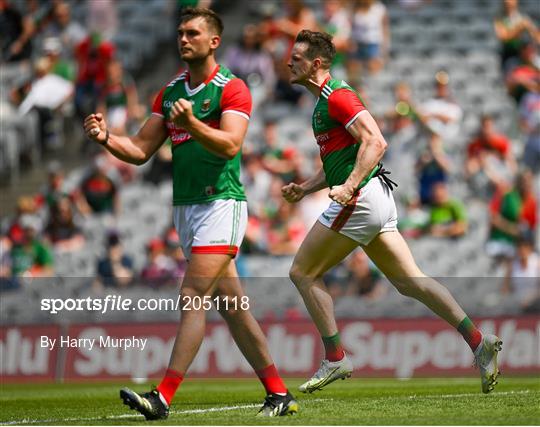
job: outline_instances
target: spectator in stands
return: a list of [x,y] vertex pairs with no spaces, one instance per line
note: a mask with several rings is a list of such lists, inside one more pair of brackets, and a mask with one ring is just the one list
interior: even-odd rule
[[12,271],[12,264],[11,255],[12,243],[10,239],[6,236],[0,234],[0,292],[3,291],[15,290],[19,288],[20,284],[17,277],[13,276]]
[[1,62],[8,62],[12,63],[29,60],[32,53],[32,37],[35,31],[35,26],[30,16],[24,16],[18,11],[16,7],[11,4],[10,0],[0,0],[0,27],[2,30],[1,53]]
[[47,277],[51,277],[53,273],[53,256],[51,250],[39,235],[40,223],[36,217],[29,215],[23,215],[20,222],[23,229],[23,233],[20,239],[13,240],[13,246],[11,250],[12,276]]
[[64,172],[59,161],[51,161],[47,167],[48,172],[47,183],[45,187],[38,195],[36,200],[40,206],[44,206],[50,208],[56,204],[61,198],[68,196],[64,183]]
[[144,113],[144,109],[139,103],[138,95],[136,87],[132,78],[124,72],[123,66],[121,62],[117,60],[112,60],[107,64],[106,71],[106,81],[99,96],[97,108],[98,112],[103,114],[107,121],[111,132],[122,135],[126,134],[130,122],[142,119]]
[[303,222],[298,210],[298,206],[282,201],[278,207],[276,214],[270,218],[268,234],[268,249],[270,254],[275,255],[295,255],[307,232],[306,226]]
[[459,134],[461,126],[461,120],[463,116],[463,112],[459,105],[452,99],[449,86],[450,77],[445,71],[438,71],[435,77],[435,96],[432,98],[422,103],[416,112],[421,122],[430,135],[430,138],[440,138],[445,142],[450,139],[456,138]]
[[249,24],[244,27],[242,37],[238,43],[228,48],[225,54],[224,63],[234,74],[248,83],[251,89],[264,85],[268,90],[274,86],[276,79],[272,57],[266,50],[262,49],[262,37],[257,26]]
[[408,83],[401,81],[395,85],[394,90],[395,106],[384,115],[387,122],[386,126],[391,137],[391,143],[389,147],[391,151],[396,144],[406,146],[410,143],[416,140],[417,133],[416,124],[418,117],[412,96],[411,88]]
[[161,146],[151,160],[151,163],[149,167],[146,171],[143,178],[147,182],[157,185],[165,181],[170,181],[172,176],[172,145],[170,139],[167,139],[165,143]]
[[493,194],[493,189],[510,184],[517,171],[517,164],[514,157],[510,141],[505,135],[499,134],[495,130],[493,118],[488,115],[484,115],[481,119],[481,127],[477,135],[468,146],[467,151],[467,159],[465,165],[465,176],[470,181],[471,187],[475,195],[480,196],[484,195],[489,196]]
[[523,309],[527,312],[540,312],[540,255],[534,251],[534,235],[530,229],[521,233],[517,240],[516,254],[512,260],[507,263],[506,273],[502,291],[506,294],[512,294],[516,296]]
[[141,278],[145,280],[145,284],[152,286],[160,286],[169,283],[173,284],[178,282],[174,282],[177,265],[175,261],[170,257],[166,251],[165,243],[159,238],[153,238],[147,245],[147,263],[141,272]]
[[441,139],[437,137],[432,137],[428,142],[426,149],[421,154],[416,165],[416,172],[418,177],[419,187],[419,193],[420,200],[423,205],[430,204],[432,200],[433,190],[433,186],[438,183],[446,182],[451,169],[451,163],[444,151]]
[[75,81],[75,70],[73,61],[63,58],[61,54],[62,52],[62,45],[60,39],[55,37],[49,37],[43,40],[43,53],[49,61],[51,65],[51,73],[69,81]]
[[[284,6],[285,16],[277,19],[272,19],[261,24],[261,30],[264,37],[268,39],[266,43],[267,47],[277,57],[279,62],[284,62],[284,59],[288,57],[297,35],[302,29],[317,30],[317,22],[313,11],[300,0],[284,0]],[[285,46],[280,47],[281,41]]]
[[350,14],[342,0],[324,0],[323,13],[321,25],[322,30],[333,36],[332,40],[336,48],[336,53],[331,67],[333,78],[346,78],[345,68],[347,59],[347,55],[351,46],[351,23]]
[[540,85],[539,85],[531,91],[525,94],[521,100],[519,108],[520,122],[521,129],[524,134],[526,139],[526,143],[523,155],[523,163],[535,174],[540,174]]
[[48,58],[42,57],[37,60],[34,65],[35,77],[31,84],[27,93],[19,107],[19,113],[23,116],[33,109],[37,112],[39,117],[40,139],[42,152],[50,148],[58,148],[62,143],[62,139],[61,130],[54,126],[54,121],[62,115],[57,112],[73,97],[73,84],[69,81],[59,76],[52,73],[52,64]]
[[106,82],[107,70],[108,63],[113,59],[115,50],[114,46],[109,42],[105,41],[99,33],[92,33],[76,46],[75,51],[75,55],[78,71],[76,81],[75,105],[78,115],[82,118],[86,117],[90,112],[95,111],[95,109],[99,95]]
[[102,156],[97,156],[94,161],[94,166],[87,177],[82,180],[81,187],[81,191],[88,205],[93,213],[109,213],[117,215],[120,209],[117,186],[113,181],[106,173],[106,159]]
[[540,92],[540,58],[537,54],[536,46],[532,43],[527,43],[520,49],[520,63],[509,71],[506,77],[506,83],[509,94],[515,99],[517,104],[530,92]]
[[24,230],[22,222],[22,219],[30,217],[35,218],[36,222],[40,220],[38,213],[38,205],[33,197],[29,196],[20,196],[17,201],[16,213],[14,217],[11,221],[7,230],[7,237],[13,242],[21,242],[24,236]]
[[283,181],[287,182],[291,181],[298,182],[301,178],[301,171],[302,157],[298,151],[294,148],[292,144],[288,144],[285,149],[280,148],[278,139],[276,122],[272,121],[267,121],[264,126],[264,143],[262,163],[263,167],[274,175],[278,175]]
[[79,190],[69,191],[64,182],[64,171],[59,161],[56,160],[49,163],[47,167],[48,174],[46,186],[37,194],[35,200],[39,207],[45,207],[48,211],[63,198],[68,197],[79,212],[84,215],[90,214],[91,210]]
[[519,11],[518,6],[518,0],[502,0],[503,7],[501,12],[494,21],[495,33],[501,44],[500,54],[501,58],[501,65],[505,73],[514,66],[518,60],[521,48],[526,40],[524,36],[528,35],[533,40],[540,43],[540,33],[531,19],[525,14]]
[[57,39],[60,43],[61,48],[59,53],[62,59],[72,61],[74,57],[75,47],[87,37],[88,33],[86,29],[79,23],[71,19],[71,8],[69,4],[63,1],[57,1],[52,7],[52,20],[42,31],[43,37]]
[[417,238],[424,234],[424,232],[430,219],[429,212],[422,208],[419,197],[410,197],[405,202],[405,209],[404,213],[400,215],[398,226],[400,233],[407,239]]
[[62,197],[51,206],[49,222],[45,230],[45,236],[53,245],[55,250],[62,251],[75,251],[81,248],[84,244],[85,240],[81,230],[75,223],[72,202],[68,197]]
[[540,86],[533,87],[531,91],[527,92],[520,101],[519,108],[519,113],[520,127],[525,136],[538,131],[540,123]]
[[264,168],[261,156],[257,152],[243,156],[242,181],[246,192],[246,196],[249,201],[248,207],[250,214],[260,217],[262,214],[267,196],[270,190],[272,179],[270,172]]
[[174,280],[170,284],[174,286],[178,284],[178,280],[183,278],[187,269],[187,261],[181,247],[179,237],[173,225],[165,234],[164,243],[165,241],[165,252],[170,259],[174,262],[174,267],[172,271],[172,276]]
[[490,222],[491,228],[490,233],[486,247],[486,252],[497,261],[503,260],[511,258],[515,255],[515,242],[521,230],[526,229],[535,230],[538,222],[537,202],[533,182],[533,176],[530,171],[526,170],[517,175],[515,187],[507,191],[498,191],[494,196],[490,204]]
[[427,233],[434,237],[448,237],[453,238],[462,236],[466,233],[468,225],[465,208],[461,201],[450,198],[447,185],[443,181],[435,184],[432,188],[433,193],[432,200],[430,207],[429,222],[427,226]]
[[134,276],[133,262],[131,257],[125,254],[118,234],[113,232],[107,236],[107,252],[106,256],[98,261],[97,268],[98,280],[94,283],[95,291],[103,290],[103,287],[126,288],[131,284]]
[[355,0],[354,7],[354,14],[352,20],[352,38],[354,49],[350,55],[349,60],[349,81],[356,85],[359,81],[359,74],[364,66],[371,73],[375,73],[381,70],[389,53],[390,43],[390,39],[389,20],[386,8],[383,3],[377,0]]

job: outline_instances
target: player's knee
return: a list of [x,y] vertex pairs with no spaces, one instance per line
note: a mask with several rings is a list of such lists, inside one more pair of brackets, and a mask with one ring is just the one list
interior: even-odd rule
[[202,290],[198,289],[196,286],[192,286],[184,284],[182,287],[181,294],[181,300],[186,303],[188,303],[188,301],[192,301],[195,299],[203,298],[205,294]]
[[313,282],[318,276],[317,272],[303,268],[302,266],[294,263],[289,272],[289,276],[291,280],[296,286],[298,288],[302,287]]

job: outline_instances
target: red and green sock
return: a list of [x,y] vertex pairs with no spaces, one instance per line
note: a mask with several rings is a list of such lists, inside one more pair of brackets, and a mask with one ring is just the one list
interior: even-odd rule
[[287,388],[280,377],[274,364],[273,364],[263,369],[256,370],[256,374],[257,374],[265,389],[268,394],[281,394],[285,395],[287,392]]
[[325,358],[331,362],[339,361],[342,360],[345,354],[340,340],[339,333],[336,333],[335,335],[328,337],[322,337],[323,342],[325,350]]
[[177,390],[184,378],[184,375],[181,373],[172,369],[167,369],[164,377],[160,383],[156,388],[169,406]]
[[460,323],[457,328],[458,331],[463,337],[473,352],[475,351],[478,346],[481,342],[482,338],[482,333],[480,332],[469,318],[470,317],[465,317]]

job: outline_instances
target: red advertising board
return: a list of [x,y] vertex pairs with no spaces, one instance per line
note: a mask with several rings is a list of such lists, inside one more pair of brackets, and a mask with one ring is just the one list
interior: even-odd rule
[[[339,322],[342,340],[358,376],[386,376],[397,377],[459,375],[474,375],[471,352],[459,334],[442,321],[435,319],[378,319],[374,320],[349,320]],[[46,371],[28,369],[25,365],[26,359],[18,362],[19,370],[5,371],[2,362],[2,376],[7,375],[7,379],[19,379],[24,376],[45,375],[52,379],[51,371],[59,350],[64,357],[57,374],[67,379],[98,379],[121,378],[147,379],[161,376],[168,363],[176,331],[176,323],[136,324],[121,324],[74,325],[63,331],[50,355]],[[308,376],[318,368],[322,353],[322,344],[315,328],[310,321],[268,322],[262,325],[268,340],[271,352],[283,376]],[[540,316],[476,320],[482,331],[496,333],[504,342],[499,358],[501,369],[505,375],[516,373],[540,374]],[[233,341],[224,323],[213,323],[208,325],[204,342],[188,373],[192,377],[232,377],[253,376],[252,371]],[[17,331],[27,342],[27,352],[37,352],[41,334],[58,336],[58,328],[13,328],[2,328],[0,346],[2,354],[13,354],[12,345],[19,345],[16,340],[6,338],[9,332]]]
[[47,339],[51,340],[57,339],[60,335],[60,328],[55,325],[42,326],[36,325],[30,326],[0,327],[0,374],[2,381],[47,380],[54,380],[56,377],[56,371],[59,352],[57,348],[50,351]]

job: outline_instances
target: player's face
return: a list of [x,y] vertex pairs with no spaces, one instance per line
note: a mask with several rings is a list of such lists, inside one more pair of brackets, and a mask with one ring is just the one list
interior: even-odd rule
[[203,60],[213,53],[213,52],[219,45],[220,37],[213,32],[209,27],[206,21],[202,17],[198,17],[191,20],[183,22],[178,26],[178,38],[177,36],[178,47],[182,60],[188,63]]
[[288,64],[287,64],[290,70],[290,83],[295,83],[300,84],[307,83],[312,73],[312,69],[313,61],[311,61],[304,55],[308,47],[303,43],[296,43],[293,47],[290,58]]

